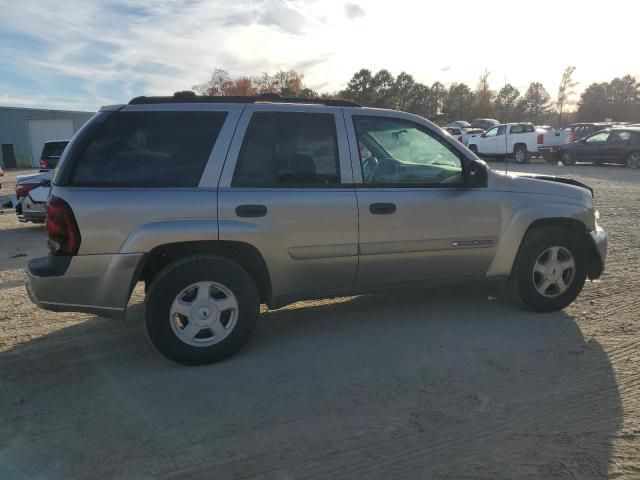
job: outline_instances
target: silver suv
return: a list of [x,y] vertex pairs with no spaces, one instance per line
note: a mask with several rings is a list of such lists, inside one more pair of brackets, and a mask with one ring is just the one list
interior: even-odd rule
[[134,285],[144,281],[146,294],[145,324],[152,343],[167,357],[183,364],[205,364],[230,357],[246,343],[257,322],[261,302],[272,308],[300,300],[384,291],[394,288],[476,280],[496,280],[509,284],[524,307],[541,312],[562,309],[576,298],[587,278],[596,279],[605,267],[606,237],[595,221],[592,190],[577,181],[553,177],[505,175],[491,171],[474,154],[429,121],[404,112],[365,108],[348,101],[284,99],[273,97],[203,97],[181,91],[172,97],[137,97],[127,105],[103,107],[72,139],[54,175],[52,193],[46,208],[50,256],[29,261],[26,286],[34,302],[48,310],[89,312],[108,317],[123,317]]

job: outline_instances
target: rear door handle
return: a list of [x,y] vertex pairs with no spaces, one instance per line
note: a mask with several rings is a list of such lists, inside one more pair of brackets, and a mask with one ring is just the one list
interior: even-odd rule
[[374,203],[369,206],[369,211],[373,214],[391,214],[395,213],[396,209],[396,205],[393,203]]
[[235,212],[238,217],[247,218],[264,217],[267,213],[267,207],[263,205],[241,205],[236,207]]

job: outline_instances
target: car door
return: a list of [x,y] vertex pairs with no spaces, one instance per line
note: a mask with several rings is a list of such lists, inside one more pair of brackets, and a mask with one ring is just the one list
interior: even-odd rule
[[612,131],[605,148],[606,160],[614,162],[619,162],[624,160],[632,148],[632,141],[631,132],[622,130]]
[[500,155],[504,155],[509,152],[507,144],[506,128],[505,124],[497,127],[497,130],[495,138],[495,145],[494,150],[495,154]]
[[340,107],[270,104],[250,104],[244,109],[229,149],[219,184],[219,239],[246,243],[256,248],[264,259],[270,275],[273,297],[303,295],[309,292],[351,286],[354,282],[357,264],[357,206],[343,116]]
[[482,135],[477,139],[478,153],[489,155],[497,153],[496,148],[496,135],[497,137],[499,127],[493,127],[485,132],[483,136]]
[[471,188],[465,185],[462,178],[462,154],[455,144],[442,136],[424,120],[397,112],[373,111],[369,112],[354,108],[344,108],[352,158],[359,214],[359,263],[356,283],[361,286],[397,282],[480,276],[485,274],[495,254],[500,222],[500,208],[498,202],[486,193],[486,188]]
[[606,161],[608,139],[611,133],[608,131],[600,131],[583,139],[582,141],[578,142],[576,153],[576,160],[582,160],[592,162]]

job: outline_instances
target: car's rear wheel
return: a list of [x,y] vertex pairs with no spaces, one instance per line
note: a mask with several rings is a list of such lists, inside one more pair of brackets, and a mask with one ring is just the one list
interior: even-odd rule
[[528,309],[539,312],[546,312],[559,310],[572,303],[580,292],[586,280],[586,268],[587,256],[583,243],[575,232],[564,228],[556,227],[539,227],[528,232],[520,248],[512,274],[512,284],[517,298]]
[[527,151],[527,147],[524,145],[517,145],[514,149],[514,158],[517,163],[523,164],[528,162],[529,160],[529,152]]
[[626,166],[629,168],[636,169],[640,168],[640,152],[632,152],[627,156],[626,161]]
[[145,313],[146,330],[152,343],[163,355],[178,363],[189,365],[207,364],[223,360],[233,355],[247,342],[255,327],[259,313],[259,296],[256,286],[245,270],[235,263],[224,258],[210,255],[197,255],[178,260],[160,271],[149,287]]
[[570,152],[566,151],[561,154],[561,162],[566,166],[570,166],[575,164],[575,158]]

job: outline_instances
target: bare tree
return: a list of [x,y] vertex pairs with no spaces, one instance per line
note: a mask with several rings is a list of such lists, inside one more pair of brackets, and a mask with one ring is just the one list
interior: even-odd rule
[[579,84],[573,80],[573,75],[575,71],[576,67],[572,66],[568,66],[564,71],[562,77],[558,92],[557,100],[556,104],[558,113],[558,126],[562,127],[562,117],[565,106],[572,104],[571,96],[575,94],[574,87]]

